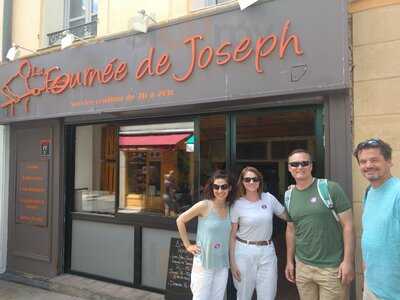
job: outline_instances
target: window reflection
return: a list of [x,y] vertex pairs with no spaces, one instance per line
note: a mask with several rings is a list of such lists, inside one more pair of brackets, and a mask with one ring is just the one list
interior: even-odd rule
[[225,115],[211,115],[211,116],[200,117],[200,179],[201,191],[202,191],[209,177],[217,170],[226,168],[226,126]]
[[74,211],[101,213],[115,213],[115,203],[116,199],[115,195],[117,147],[117,134],[116,127],[100,124],[99,125],[79,126],[76,129],[75,154],[75,181],[74,185],[75,193]]
[[120,169],[120,186],[119,213],[135,213],[142,212],[160,214],[173,217],[185,210],[193,204],[194,184],[194,122],[175,123],[129,126],[122,126],[119,131]]

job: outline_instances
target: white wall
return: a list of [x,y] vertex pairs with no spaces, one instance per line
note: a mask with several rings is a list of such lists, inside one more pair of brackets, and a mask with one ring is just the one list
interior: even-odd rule
[[[41,28],[42,16],[41,8],[42,0],[13,0],[12,30],[12,42],[20,45],[26,48],[33,50],[40,48],[40,32]],[[21,56],[23,56],[31,53],[22,49],[21,50]],[[57,12],[52,11],[52,14],[56,14]]]
[[9,197],[8,196],[9,161],[9,127],[4,125],[0,127],[0,273],[4,273],[6,271],[7,253],[7,244],[8,204]]
[[64,29],[64,0],[43,0],[42,9],[42,18],[40,42],[40,47],[43,48],[48,46],[48,39],[47,34]]
[[93,159],[93,175],[92,184],[93,190],[100,190],[101,180],[101,147],[102,129],[103,125],[94,125],[93,128],[93,153],[92,151]]
[[132,30],[132,18],[136,15],[138,10],[144,9],[148,14],[154,17],[157,23],[170,20],[188,14],[188,0],[160,0],[156,1],[140,0],[131,1],[131,0],[99,0],[98,25],[98,36],[110,34],[128,30]]
[[[0,0],[0,53],[2,53],[3,47],[2,40],[3,42],[3,28],[4,10],[4,0]],[[0,54],[0,63],[2,62],[2,58]]]
[[93,126],[80,126],[76,128],[76,138],[75,159],[75,189],[79,189],[86,188],[92,191],[93,187],[93,175],[92,177],[93,169]]

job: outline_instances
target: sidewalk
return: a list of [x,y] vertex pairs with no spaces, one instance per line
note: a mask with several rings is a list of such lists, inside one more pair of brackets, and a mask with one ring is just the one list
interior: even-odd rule
[[0,299],[3,300],[54,300],[83,300],[83,298],[73,297],[66,295],[47,291],[42,289],[15,283],[3,280],[0,280]]
[[87,278],[69,274],[63,274],[54,278],[50,279],[33,276],[26,274],[5,273],[0,276],[0,300],[20,300],[24,299],[51,300],[79,300],[83,299],[96,300],[164,300],[164,295],[162,295],[128,287]]

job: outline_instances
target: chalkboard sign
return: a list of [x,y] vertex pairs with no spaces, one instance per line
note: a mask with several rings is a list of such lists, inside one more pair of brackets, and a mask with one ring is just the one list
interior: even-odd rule
[[190,290],[190,278],[193,260],[193,255],[186,250],[181,240],[176,238],[171,238],[170,245],[168,268],[165,299],[168,300],[192,300],[192,294]]

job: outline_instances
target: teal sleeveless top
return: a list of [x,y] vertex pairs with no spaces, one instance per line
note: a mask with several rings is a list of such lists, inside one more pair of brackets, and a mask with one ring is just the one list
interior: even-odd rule
[[229,211],[229,208],[226,218],[222,218],[215,212],[213,208],[210,208],[207,217],[198,217],[198,222],[196,244],[202,249],[198,257],[201,261],[202,265],[205,269],[214,269],[226,267],[229,267],[229,242],[231,226]]

